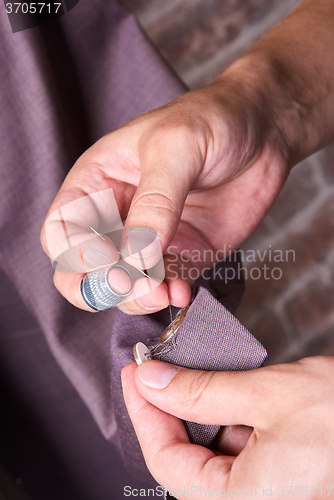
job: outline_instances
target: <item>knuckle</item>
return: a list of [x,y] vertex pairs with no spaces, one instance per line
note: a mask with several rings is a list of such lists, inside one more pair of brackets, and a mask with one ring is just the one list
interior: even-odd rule
[[124,304],[120,304],[116,306],[122,312],[130,316],[135,315],[142,315],[147,314],[147,311],[145,310],[139,309],[136,307],[132,305]]
[[178,104],[171,109],[166,109],[156,118],[143,136],[140,145],[140,151],[146,152],[155,149],[174,151],[178,151],[180,155],[185,150],[189,149],[193,151],[197,149],[197,141],[206,138],[207,134],[207,125],[199,113],[195,112],[190,112],[184,113],[182,104]]
[[174,216],[178,210],[176,206],[174,201],[168,196],[162,193],[156,192],[145,192],[140,194],[140,196],[134,200],[133,199],[131,210],[140,208],[144,208],[149,207],[151,211],[153,206],[155,210],[159,210],[164,212],[168,212]]
[[167,468],[173,461],[175,457],[174,452],[174,448],[173,446],[175,442],[172,438],[171,440],[167,440],[163,445],[158,448],[152,450],[152,452],[145,457],[146,464],[152,475],[156,475],[157,474],[161,475],[161,471],[164,471],[166,466]]
[[211,372],[201,371],[193,377],[189,385],[189,389],[186,398],[186,404],[189,409],[193,408],[199,404],[203,398],[217,372]]
[[173,212],[176,210],[175,203],[170,197],[165,194],[157,192],[149,192],[141,193],[139,197],[135,199],[131,204],[136,207],[145,206],[154,206],[155,208],[159,208]]
[[163,145],[172,141],[175,145],[175,141],[182,141],[190,135],[191,129],[191,121],[187,122],[181,114],[173,113],[174,114],[169,113],[168,119],[163,119],[155,124],[154,130],[151,130],[150,140],[154,145],[158,146]]

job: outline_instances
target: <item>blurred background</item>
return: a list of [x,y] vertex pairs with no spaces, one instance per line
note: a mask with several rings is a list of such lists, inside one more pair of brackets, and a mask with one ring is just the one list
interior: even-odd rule
[[[269,353],[268,362],[272,363],[291,360],[314,354],[334,354],[334,159],[334,145],[307,159],[294,168],[288,181],[267,217],[244,246],[244,250],[250,249],[259,250],[260,258],[255,262],[244,264],[248,269],[268,266],[267,278],[275,267],[280,267],[281,273],[275,272],[281,279],[265,279],[264,273],[257,279],[258,273],[253,273],[254,279],[247,278],[246,292],[238,312],[239,318],[265,346]],[[135,14],[147,35],[174,70],[189,88],[196,88],[210,82],[275,24],[300,2],[293,0],[121,0],[123,4]],[[274,250],[291,250],[284,262],[274,262],[268,253],[271,248],[273,258]]]

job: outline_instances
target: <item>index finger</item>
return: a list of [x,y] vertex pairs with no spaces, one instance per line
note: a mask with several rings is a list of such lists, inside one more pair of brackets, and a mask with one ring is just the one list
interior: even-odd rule
[[121,219],[113,193],[111,188],[94,193],[78,197],[78,195],[67,191],[57,198],[53,204],[43,226],[41,237],[42,246],[53,262],[56,262],[58,271],[65,272],[85,273],[93,269],[113,264],[119,260],[119,255],[117,249],[123,228]]
[[223,489],[227,484],[233,462],[236,458],[228,456],[216,456],[213,451],[198,445],[190,444],[183,422],[177,418],[158,409],[143,398],[138,392],[135,385],[134,378],[136,367],[135,363],[131,363],[122,370],[122,382],[125,402],[143,452],[145,460],[150,471],[157,481],[169,491],[175,498],[185,498],[184,491],[191,491],[193,498],[200,498],[200,486],[207,488],[216,488],[218,483]]

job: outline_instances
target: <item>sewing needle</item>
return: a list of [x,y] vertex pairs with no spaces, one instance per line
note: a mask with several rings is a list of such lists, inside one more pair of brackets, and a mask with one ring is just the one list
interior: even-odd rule
[[103,240],[105,241],[105,238],[102,238],[104,237],[93,228],[90,226],[90,229]]
[[173,337],[175,333],[174,329],[174,325],[172,313],[171,303],[169,295],[169,291],[168,293],[169,307],[170,320],[171,318],[171,324],[173,335]]
[[[93,228],[90,226],[89,226],[92,231],[103,240],[106,241],[104,237]],[[135,268],[146,277],[150,279],[151,279],[151,277],[143,271],[141,269]],[[122,257],[121,253],[117,250],[117,253]]]

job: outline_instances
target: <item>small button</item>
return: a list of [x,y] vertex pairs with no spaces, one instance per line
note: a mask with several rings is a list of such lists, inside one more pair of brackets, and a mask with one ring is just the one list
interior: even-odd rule
[[161,335],[159,339],[160,343],[162,343],[169,339],[178,329],[182,323],[185,317],[190,306],[189,304],[187,307],[180,309],[180,310],[172,322],[164,331]]
[[151,359],[150,351],[146,345],[141,342],[138,343],[133,346],[133,353],[135,360],[137,363],[137,365],[141,365],[143,362]]

